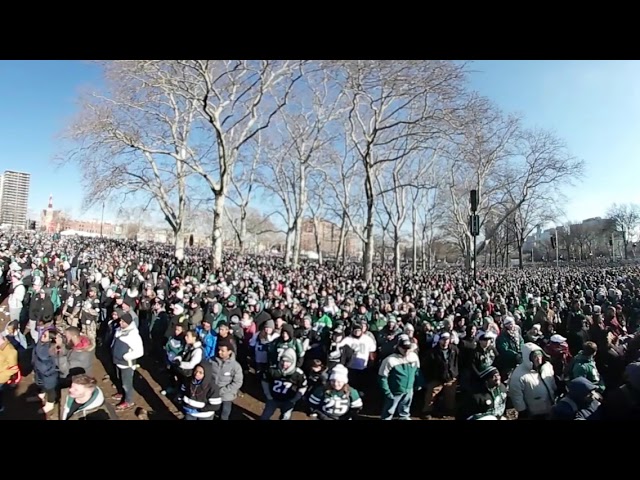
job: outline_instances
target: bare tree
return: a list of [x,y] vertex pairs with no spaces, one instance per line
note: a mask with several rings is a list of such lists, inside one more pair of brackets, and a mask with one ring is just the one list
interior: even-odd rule
[[238,160],[239,168],[239,172],[235,175],[230,176],[230,191],[228,195],[228,199],[238,210],[239,214],[236,218],[232,218],[228,208],[224,206],[224,211],[237,238],[239,252],[243,254],[245,247],[245,240],[247,236],[247,220],[249,212],[249,205],[257,185],[256,178],[258,164],[261,159],[262,153],[262,134],[257,134],[251,143],[246,156]]
[[362,204],[358,197],[358,183],[354,182],[358,176],[360,164],[357,159],[349,153],[347,139],[344,138],[341,154],[336,150],[327,156],[333,166],[327,169],[326,184],[330,189],[331,193],[327,199],[327,212],[333,215],[339,223],[340,227],[336,256],[338,262],[344,263],[346,258],[346,250],[347,236],[350,229],[358,231],[350,222],[356,222],[361,215],[359,211]]
[[413,149],[405,149],[395,153],[391,147],[397,140],[408,139],[411,143],[417,135],[424,139],[437,137],[450,124],[450,118],[463,90],[464,66],[452,62],[440,61],[346,61],[338,63],[340,70],[337,76],[341,88],[347,96],[348,112],[349,140],[363,171],[363,186],[366,202],[366,213],[362,238],[365,249],[363,259],[363,276],[366,281],[371,281],[374,255],[374,220],[377,198],[381,192],[376,191],[376,178],[383,165],[395,163]]
[[174,92],[171,81],[178,73],[171,62],[147,61],[110,61],[101,63],[106,84],[105,92],[89,92],[81,97],[80,111],[65,133],[64,137],[78,145],[61,157],[62,162],[75,162],[82,169],[85,191],[85,206],[90,206],[113,195],[136,196],[145,195],[158,205],[176,237],[176,256],[181,257],[184,251],[180,233],[183,227],[188,179],[185,160],[193,152],[192,137],[197,109],[193,101],[180,96]]
[[521,270],[523,267],[523,246],[526,239],[538,226],[544,225],[558,217],[558,209],[555,207],[557,204],[552,197],[535,192],[529,196],[511,216],[511,227],[516,247],[518,251],[518,265]]
[[[376,178],[377,191],[382,192],[379,197],[392,234],[394,258],[394,268],[397,278],[401,272],[400,246],[402,230],[409,212],[408,197],[414,198],[410,190],[417,192],[431,187],[427,182],[426,172],[431,169],[438,154],[437,147],[428,159],[422,150],[408,153],[395,162],[388,176],[384,174],[384,169]],[[415,227],[413,233],[413,248],[417,247]],[[398,150],[408,147],[406,141],[402,141],[403,145]],[[412,226],[417,226],[417,216]],[[414,184],[410,187],[407,183]]]
[[325,183],[326,175],[320,174],[311,177],[309,185],[308,210],[310,219],[313,223],[314,239],[316,252],[319,264],[323,265],[323,251],[326,220],[327,203],[325,200],[325,193],[323,187]]
[[216,269],[221,267],[223,246],[222,229],[225,202],[231,185],[231,179],[236,173],[236,165],[242,149],[258,134],[269,127],[272,120],[286,104],[296,83],[302,76],[301,65],[305,62],[294,61],[247,60],[179,60],[171,63],[179,65],[181,72],[173,78],[173,84],[176,94],[197,105],[200,123],[203,127],[201,133],[207,137],[201,143],[208,143],[209,148],[203,150],[201,155],[190,155],[186,164],[202,178],[213,195],[212,264]]
[[470,205],[469,200],[469,192],[474,189],[478,191],[480,201],[477,212],[480,218],[480,227],[485,230],[485,236],[488,240],[507,217],[498,218],[489,230],[485,222],[500,199],[505,183],[502,174],[506,169],[508,162],[513,152],[513,140],[520,127],[520,121],[518,117],[504,115],[491,103],[481,98],[477,98],[469,109],[459,136],[445,153],[449,161],[446,167],[448,184],[447,203],[449,207],[445,227],[449,237],[455,241],[460,253],[465,259],[466,266],[470,267],[472,239],[469,222]]
[[625,260],[628,259],[628,245],[637,228],[640,224],[640,206],[632,203],[622,204],[618,204],[614,203],[607,211],[607,217],[615,221],[616,227],[621,234],[624,252],[624,256]]

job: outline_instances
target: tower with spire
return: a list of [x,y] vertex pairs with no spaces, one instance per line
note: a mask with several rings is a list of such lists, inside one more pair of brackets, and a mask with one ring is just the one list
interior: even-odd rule
[[49,198],[48,206],[45,212],[44,219],[45,228],[46,232],[51,233],[55,233],[56,227],[55,229],[54,219],[53,202],[53,198],[52,193]]

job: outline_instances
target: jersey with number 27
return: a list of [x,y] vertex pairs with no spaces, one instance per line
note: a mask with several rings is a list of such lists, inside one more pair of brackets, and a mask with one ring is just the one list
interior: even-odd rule
[[274,400],[281,401],[291,401],[299,391],[303,394],[307,387],[307,382],[305,374],[301,369],[297,368],[291,375],[283,375],[281,370],[277,369],[270,369],[266,374],[266,380],[269,384],[270,392]]

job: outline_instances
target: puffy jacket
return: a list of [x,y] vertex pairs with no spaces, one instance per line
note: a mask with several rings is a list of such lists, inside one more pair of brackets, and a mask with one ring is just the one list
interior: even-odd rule
[[543,352],[539,346],[533,343],[525,343],[522,350],[523,361],[514,371],[509,382],[509,396],[515,409],[519,412],[527,411],[532,415],[545,415],[550,413],[555,403],[557,386],[555,380],[553,367],[549,361],[545,360],[538,371],[534,369],[532,361],[532,353],[538,351]]
[[419,357],[413,352],[409,352],[406,356],[396,353],[392,354],[383,360],[378,373],[380,386],[385,396],[389,397],[403,394],[411,392],[416,388],[422,386],[422,378]]
[[118,368],[123,369],[130,368],[134,369],[138,366],[134,362],[143,356],[144,352],[144,347],[142,339],[136,325],[132,323],[124,329],[120,328],[116,330],[112,346],[112,354],[113,362]]
[[82,373],[91,375],[93,364],[95,357],[95,345],[87,336],[80,336],[79,342],[69,348],[64,348],[59,357],[59,368],[61,377],[71,376]]
[[215,382],[220,388],[220,395],[223,401],[233,401],[237,396],[238,392],[242,386],[243,382],[243,372],[242,368],[235,358],[235,356],[232,352],[228,360],[223,360],[218,357],[214,357],[211,361],[211,374]]

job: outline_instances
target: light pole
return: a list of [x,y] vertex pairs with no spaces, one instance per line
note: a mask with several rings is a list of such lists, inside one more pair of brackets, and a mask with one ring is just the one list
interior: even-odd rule
[[479,202],[479,190],[470,190],[470,208],[471,214],[469,215],[470,229],[471,234],[473,238],[473,278],[475,283],[477,276],[477,237],[479,234],[479,216],[476,214]]
[[555,236],[556,252],[556,267],[559,267],[559,252],[558,233],[558,228],[556,224],[555,232]]

